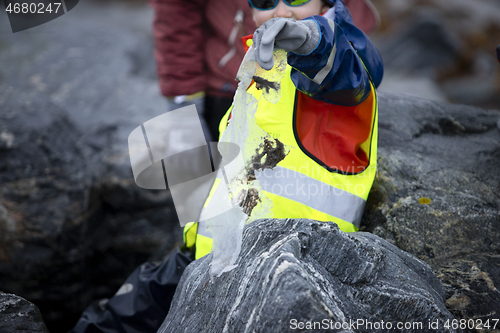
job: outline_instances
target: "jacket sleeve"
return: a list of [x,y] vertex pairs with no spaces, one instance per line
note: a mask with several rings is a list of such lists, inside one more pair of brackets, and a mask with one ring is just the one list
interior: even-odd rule
[[150,0],[149,2],[155,10],[153,25],[153,31],[155,43],[155,54],[161,90],[165,96],[188,95],[205,90],[204,33],[204,1],[198,0]]
[[322,16],[314,16],[307,18],[316,21],[320,30],[321,37],[316,49],[307,55],[300,55],[288,52],[288,63],[292,67],[291,78],[298,90],[317,100],[321,100],[328,103],[349,106],[358,105],[367,98],[371,90],[369,82],[370,78],[376,88],[380,83],[383,75],[383,66],[381,57],[378,51],[365,34],[352,23],[352,19],[348,11],[341,1],[336,1],[334,9],[335,13],[334,22]]

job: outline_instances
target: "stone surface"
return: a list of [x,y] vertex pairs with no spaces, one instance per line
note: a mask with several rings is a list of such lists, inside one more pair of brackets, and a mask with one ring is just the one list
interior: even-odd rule
[[[396,326],[398,322],[413,324],[422,323],[422,328],[405,328],[404,332],[419,332],[437,320],[441,328],[435,332],[455,332],[444,328],[446,321],[454,318],[445,306],[443,288],[428,265],[378,237],[368,233],[342,233],[335,224],[302,219],[294,220],[264,219],[250,223],[244,230],[241,254],[236,261],[236,268],[211,279],[209,273],[211,254],[189,265],[180,282],[168,315],[158,332],[289,332],[301,323],[318,322],[334,331],[336,324],[357,322],[348,332],[371,332],[369,322]],[[316,323],[315,329],[303,330],[307,332],[319,331],[320,326]],[[382,326],[378,326],[378,331],[383,331]]]
[[362,229],[382,237],[404,250],[427,262],[433,269],[445,287],[448,307],[457,318],[486,320],[500,318],[500,187],[500,132],[496,127],[500,112],[387,94],[381,94],[380,99],[379,144],[379,164],[378,173],[365,212]]
[[65,332],[73,326],[83,310],[92,300],[112,296],[135,267],[147,260],[158,260],[183,238],[169,191],[145,190],[137,187],[133,179],[128,153],[127,138],[131,131],[140,124],[166,111],[166,104],[159,92],[155,71],[151,30],[152,9],[140,4],[104,2],[98,6],[91,2],[80,2],[70,13],[37,28],[14,34],[0,31],[0,62],[9,65],[0,67],[0,285],[4,291],[24,297],[38,306],[51,333]]
[[20,297],[15,295],[4,293],[0,291],[0,332],[11,333],[49,333],[38,309],[35,305]]

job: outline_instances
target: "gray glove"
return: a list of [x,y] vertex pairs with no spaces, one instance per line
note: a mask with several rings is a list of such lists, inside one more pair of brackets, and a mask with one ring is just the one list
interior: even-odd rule
[[306,55],[312,52],[317,46],[320,40],[320,32],[317,23],[312,20],[304,20],[296,21],[291,18],[280,18],[271,19],[262,24],[255,32],[253,38],[253,45],[255,49],[255,56],[258,63],[263,69],[270,70],[274,64],[273,54],[274,48],[281,48],[287,51],[292,51],[297,54]]

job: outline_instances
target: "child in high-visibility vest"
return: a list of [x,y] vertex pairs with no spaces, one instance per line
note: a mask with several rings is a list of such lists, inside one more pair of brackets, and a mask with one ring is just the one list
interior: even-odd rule
[[[253,45],[255,60],[265,70],[273,69],[274,60],[273,53],[275,49],[284,49],[287,53],[287,68],[285,76],[281,81],[281,99],[275,104],[264,99],[257,83],[252,84],[246,91],[257,99],[256,124],[276,140],[291,148],[289,154],[274,167],[260,173],[258,179],[264,193],[272,202],[272,218],[308,218],[338,224],[341,230],[349,232],[358,230],[365,203],[374,179],[376,170],[377,140],[377,101],[375,89],[381,82],[383,70],[380,54],[364,33],[354,25],[349,12],[342,1],[318,0],[249,0],[254,20],[258,28],[253,35],[253,42],[245,44]],[[209,253],[212,247],[212,235],[205,221],[187,224],[184,231],[185,246],[194,250],[197,258]],[[225,131],[229,113],[221,121],[220,131]],[[217,180],[214,186],[223,186]],[[218,193],[214,188],[210,193]]]

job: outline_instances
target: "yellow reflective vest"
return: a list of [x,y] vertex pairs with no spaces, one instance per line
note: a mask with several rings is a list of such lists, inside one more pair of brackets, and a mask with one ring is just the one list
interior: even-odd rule
[[[258,99],[256,122],[261,128],[290,148],[288,155],[272,169],[265,169],[258,178],[264,192],[273,202],[273,218],[304,218],[336,223],[344,232],[353,232],[358,230],[366,201],[376,173],[377,149],[377,129],[378,107],[376,92],[372,84],[370,96],[359,105],[350,107],[329,104],[315,100],[296,90],[290,78],[290,65],[281,84],[281,100],[276,104],[271,104],[262,98],[262,91],[257,89],[254,82],[247,91]],[[195,246],[196,259],[209,253],[212,246],[211,232],[206,227],[206,222],[189,222],[184,229],[184,242],[189,249]],[[220,134],[225,130],[230,114],[231,108],[221,121]],[[211,198],[220,182],[217,178],[207,200]]]

